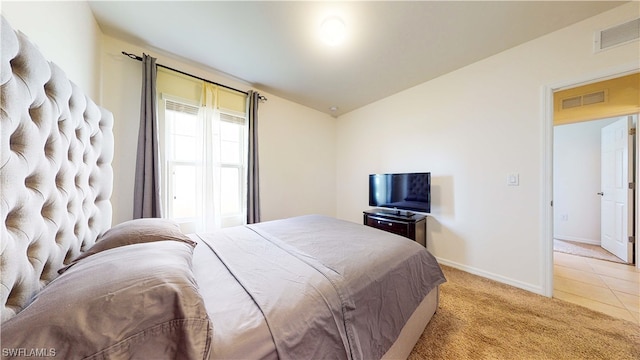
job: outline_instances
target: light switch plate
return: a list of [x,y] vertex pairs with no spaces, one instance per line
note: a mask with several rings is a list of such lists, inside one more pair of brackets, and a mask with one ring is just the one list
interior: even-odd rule
[[512,186],[519,186],[519,174],[517,173],[509,173],[507,177],[507,185]]

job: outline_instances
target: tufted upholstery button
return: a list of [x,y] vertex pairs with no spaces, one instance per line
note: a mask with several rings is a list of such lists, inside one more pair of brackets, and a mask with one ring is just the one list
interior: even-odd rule
[[19,230],[21,226],[21,221],[25,216],[21,208],[14,208],[9,211],[6,215],[4,224],[7,231],[12,230]]
[[34,269],[40,267],[44,266],[44,261],[42,261],[42,254],[41,256],[42,248],[40,243],[40,239],[35,238],[33,242],[28,246],[27,251],[27,257],[31,265]]
[[60,230],[59,229],[56,233],[55,238],[55,243],[59,245],[63,244],[63,232]]
[[25,136],[23,128],[18,128],[10,135],[9,144],[9,149],[13,152],[19,155],[25,153],[26,145],[24,140]]
[[74,160],[74,155],[73,150],[72,152],[70,148],[67,152],[67,160],[71,162],[75,161]]
[[35,192],[40,192],[39,187],[41,186],[42,182],[42,178],[40,174],[38,173],[32,173],[32,174],[26,177],[24,183],[25,187]]
[[76,129],[75,132],[76,139],[79,141],[82,141],[83,137],[83,129],[79,128],[81,129]]
[[41,213],[42,218],[49,221],[55,225],[58,225],[61,221],[61,214],[58,210],[59,208],[58,204],[56,200],[49,198],[44,204],[42,208]]
[[0,244],[0,298],[2,302],[2,322],[13,316],[28,304],[38,291],[57,276],[58,269],[95,243],[96,238],[111,226],[111,196],[113,171],[110,164],[113,157],[113,118],[110,112],[99,107],[68,79],[63,71],[53,63],[49,63],[22,33],[13,31],[4,18],[0,16],[0,128],[0,184],[2,188],[0,206],[0,229],[2,237]]
[[66,266],[67,265],[73,261],[73,259],[78,255],[75,255],[71,249],[69,249],[66,254],[63,262]]
[[54,180],[55,180],[55,184],[57,188],[61,190],[65,189],[65,175],[62,168],[57,173]]
[[89,248],[94,244],[86,241],[83,241],[81,244],[81,248],[80,246],[81,251],[85,251],[89,249]]
[[45,103],[32,104],[29,110],[29,117],[34,124],[38,127],[43,127],[48,128],[49,124],[47,120],[51,118],[52,111],[51,106],[49,102],[43,102]]
[[60,156],[58,156],[56,152],[61,150],[60,148],[56,146],[56,142],[57,140],[54,134],[52,134],[52,135],[48,137],[45,143],[44,154],[45,152],[45,157],[50,160],[53,161],[57,160]]

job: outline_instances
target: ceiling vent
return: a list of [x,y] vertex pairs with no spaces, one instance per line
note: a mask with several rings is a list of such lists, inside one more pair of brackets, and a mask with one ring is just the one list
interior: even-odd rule
[[595,50],[596,52],[605,50],[613,47],[631,42],[640,39],[640,18],[633,20],[595,33]]
[[584,106],[589,105],[601,103],[606,103],[608,96],[608,90],[603,90],[591,93],[567,98],[561,100],[561,110],[565,110]]

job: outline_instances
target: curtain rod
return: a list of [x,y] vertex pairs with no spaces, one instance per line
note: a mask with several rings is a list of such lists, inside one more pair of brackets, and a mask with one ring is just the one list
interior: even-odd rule
[[[156,63],[156,67],[157,66],[170,70],[177,72],[181,74],[195,78],[202,81],[216,85],[221,87],[248,95],[248,92],[244,91],[222,84],[209,80],[199,77],[171,67]],[[122,51],[122,54],[130,58],[135,60],[142,61],[142,57],[129,53]],[[260,101],[265,101],[268,99],[260,94],[259,97]]]

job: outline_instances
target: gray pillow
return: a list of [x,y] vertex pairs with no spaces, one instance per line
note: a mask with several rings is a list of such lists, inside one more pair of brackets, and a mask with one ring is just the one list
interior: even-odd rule
[[92,247],[77,257],[68,265],[58,270],[60,275],[79,261],[90,256],[103,251],[114,248],[133,244],[159,241],[170,240],[183,242],[195,247],[196,243],[192,240],[181,231],[178,224],[172,220],[161,218],[146,218],[142,219],[135,219],[121,223],[111,228],[98,238]]
[[49,355],[64,359],[89,358],[142,358],[146,359],[173,358],[206,359],[210,350],[212,328],[191,269],[193,247],[185,242],[164,241],[130,245],[101,252],[81,261],[47,285],[22,312],[2,324],[2,349],[45,349]]

